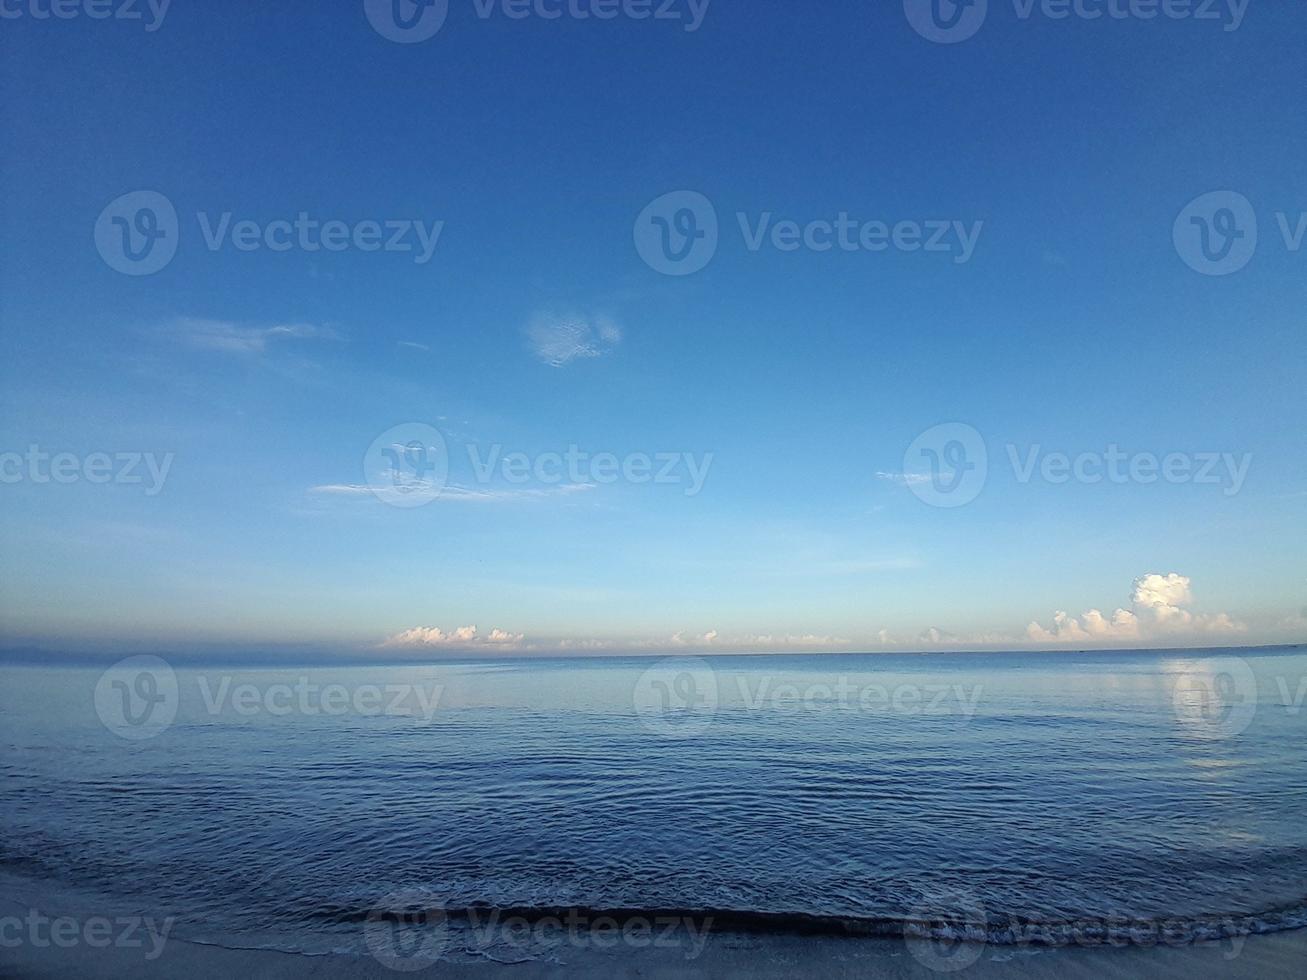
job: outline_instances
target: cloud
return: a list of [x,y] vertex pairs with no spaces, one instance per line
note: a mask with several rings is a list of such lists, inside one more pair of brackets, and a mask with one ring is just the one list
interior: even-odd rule
[[194,347],[245,355],[264,353],[272,343],[294,340],[318,340],[335,339],[338,335],[330,328],[304,323],[292,323],[258,327],[242,325],[227,321],[191,318],[183,318],[174,325],[175,334]]
[[553,313],[541,313],[536,315],[526,329],[527,339],[535,356],[550,366],[561,367],[577,359],[600,357],[614,349],[622,340],[622,329],[609,318],[601,316],[590,318],[572,315],[560,315]]
[[733,636],[724,636],[714,629],[701,634],[687,636],[684,631],[675,633],[665,641],[653,641],[634,644],[639,648],[652,649],[670,648],[712,649],[730,651],[741,651],[783,649],[803,650],[849,645],[849,640],[833,636],[812,634],[749,634]]
[[579,637],[548,640],[527,640],[525,634],[493,629],[485,636],[473,625],[448,631],[436,626],[411,628],[394,634],[378,645],[384,649],[429,650],[434,649],[475,652],[488,650],[543,654],[571,651],[601,653],[678,653],[694,652],[743,653],[766,651],[809,651],[831,648],[848,648],[849,641],[838,637],[809,634],[775,634],[724,636],[714,629],[700,634],[687,634],[684,630],[663,638],[617,640]]
[[522,644],[526,637],[521,633],[513,633],[496,628],[491,630],[488,636],[480,636],[476,625],[458,627],[448,633],[437,626],[417,627],[394,634],[381,644],[382,649],[423,649],[432,648],[455,649],[474,649],[480,647],[492,647],[498,649],[513,649]]
[[935,626],[931,626],[914,635],[897,635],[886,629],[878,630],[867,647],[880,647],[906,651],[920,650],[930,648],[953,649],[992,647],[1010,649],[1018,644],[1011,634],[992,632],[955,633]]
[[[490,503],[567,497],[597,489],[597,485],[592,483],[565,484],[541,488],[503,489],[481,489],[452,486],[437,488],[434,484],[415,482],[410,486],[424,493],[434,493],[437,500]],[[327,484],[308,488],[310,493],[337,496],[369,497],[374,495],[383,500],[400,500],[404,498],[397,489],[382,487],[374,488],[366,484]]]
[[701,635],[687,637],[684,631],[680,631],[674,634],[667,640],[666,644],[675,647],[698,646],[709,646],[719,637],[718,630],[711,630]]
[[930,474],[914,473],[901,473],[878,471],[875,475],[879,479],[901,486],[908,487],[924,484],[931,480]]
[[[1077,617],[1058,610],[1047,627],[1032,621],[1021,638],[1009,632],[953,632],[934,626],[917,633],[892,634],[887,628],[854,641],[834,635],[811,633],[724,634],[715,628],[699,633],[684,630],[660,637],[616,639],[572,638],[528,641],[524,635],[496,629],[482,637],[473,626],[447,633],[436,627],[421,627],[395,634],[381,645],[385,647],[510,650],[520,653],[632,653],[659,654],[787,652],[799,653],[829,650],[905,650],[1018,649],[1023,645],[1071,645],[1084,647],[1191,641],[1200,637],[1221,637],[1248,632],[1248,627],[1225,613],[1206,613],[1191,611],[1194,600],[1191,580],[1184,575],[1149,573],[1134,580],[1129,608],[1119,608],[1109,616],[1094,608]],[[1301,630],[1307,626],[1307,609],[1302,617],[1291,617],[1279,625],[1282,630]]]
[[1187,577],[1174,573],[1164,576],[1152,573],[1135,580],[1133,600],[1136,604],[1156,608],[1175,607],[1192,603],[1191,580]]
[[1091,609],[1077,618],[1063,611],[1055,612],[1051,627],[1046,628],[1038,622],[1030,623],[1026,631],[1027,638],[1037,643],[1073,643],[1126,642],[1198,634],[1230,634],[1243,632],[1247,627],[1235,621],[1226,613],[1209,614],[1192,612],[1185,608],[1193,603],[1190,578],[1176,573],[1166,574],[1150,573],[1134,580],[1130,609],[1118,608],[1109,618],[1097,609]]
[[1300,639],[1307,636],[1307,606],[1298,612],[1282,618],[1272,626],[1272,631],[1278,635],[1290,635]]

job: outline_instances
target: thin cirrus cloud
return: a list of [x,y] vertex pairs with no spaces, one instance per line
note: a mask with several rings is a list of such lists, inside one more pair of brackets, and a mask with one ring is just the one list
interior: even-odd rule
[[925,484],[931,480],[931,476],[927,474],[915,473],[902,473],[879,471],[875,474],[878,479],[901,486],[908,487]]
[[619,345],[623,336],[622,329],[607,316],[592,317],[544,312],[534,316],[525,331],[530,349],[537,359],[553,367],[562,367],[577,360],[597,358],[609,353]]
[[[450,486],[438,488],[433,485],[419,483],[409,488],[432,493],[433,499],[463,502],[481,502],[485,503],[538,500],[570,496],[595,490],[598,485],[591,483],[568,484],[543,488],[503,489],[479,489]],[[404,500],[403,496],[398,489],[371,486],[362,484],[328,484],[309,488],[309,493],[346,497],[364,497],[375,496],[385,500],[393,496],[394,500]]]
[[172,325],[170,333],[192,347],[241,355],[263,354],[276,344],[289,341],[335,340],[339,335],[329,327],[305,323],[288,323],[260,326],[244,325],[229,321],[197,318],[181,318]]

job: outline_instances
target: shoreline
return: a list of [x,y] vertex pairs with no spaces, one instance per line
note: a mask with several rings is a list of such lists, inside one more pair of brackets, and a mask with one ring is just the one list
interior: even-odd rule
[[[623,978],[648,977],[748,977],[752,980],[773,980],[807,974],[838,978],[878,977],[923,980],[947,973],[985,978],[1016,977],[1043,980],[1150,977],[1162,980],[1241,980],[1302,973],[1307,964],[1307,927],[1181,944],[1161,942],[1131,945],[1083,946],[1006,945],[877,937],[744,932],[713,929],[698,946],[624,943],[619,937],[558,945],[533,955],[509,948],[445,956],[421,949],[422,933],[384,934],[380,957],[359,953],[301,953],[263,948],[243,948],[171,937],[166,930],[140,929],[127,942],[121,929],[90,929],[92,904],[48,891],[49,883],[0,873],[0,977],[74,977],[102,980],[119,977],[202,980],[240,975],[255,980],[393,978],[401,974],[472,980],[561,980],[568,977]],[[47,918],[43,932],[26,935],[16,921],[35,911]],[[48,919],[74,921],[55,943]],[[394,966],[385,963],[387,953],[395,953]]]
[[[170,939],[157,957],[149,960],[140,949],[0,945],[0,977],[77,977],[99,980],[118,977],[171,978],[184,975],[190,980],[236,976],[268,980],[392,978],[400,974],[489,980],[506,975],[523,980],[552,980],[570,977],[746,977],[770,980],[810,974],[838,978],[884,977],[923,980],[941,973],[912,954],[903,941],[863,938],[752,936],[722,933],[705,946],[700,956],[689,961],[679,950],[641,949],[570,949],[551,959],[501,962],[486,958],[470,962],[438,960],[412,971],[398,971],[371,957],[346,954],[309,955],[268,950],[240,949]],[[1182,980],[1227,978],[1239,980],[1300,974],[1307,963],[1307,930],[1300,930],[1249,937],[1237,954],[1218,942],[1159,948],[1062,948],[1034,950],[991,946],[952,946],[946,951],[964,965],[956,975],[1061,980],[1140,977]]]

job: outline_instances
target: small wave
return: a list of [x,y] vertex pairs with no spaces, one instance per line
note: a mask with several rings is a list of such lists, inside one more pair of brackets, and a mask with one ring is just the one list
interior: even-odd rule
[[1182,945],[1284,931],[1307,926],[1307,900],[1299,904],[1247,914],[1208,914],[1182,917],[1110,915],[1052,919],[984,912],[974,907],[906,917],[869,917],[724,908],[560,906],[539,905],[503,906],[368,908],[349,906],[322,906],[310,915],[318,921],[341,925],[379,919],[401,922],[417,913],[440,918],[458,927],[491,928],[512,922],[563,928],[576,923],[614,922],[620,928],[629,924],[692,923],[697,931],[776,935],[885,938],[913,938],[976,942],[1002,946]]

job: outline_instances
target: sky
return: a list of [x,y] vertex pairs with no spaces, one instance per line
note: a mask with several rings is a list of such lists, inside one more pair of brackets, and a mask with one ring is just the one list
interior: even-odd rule
[[1296,3],[1104,3],[940,2],[627,1],[232,3],[71,0],[57,18],[46,0],[3,0],[0,28],[0,244],[0,644],[58,651],[200,647],[493,653],[888,650],[1261,644],[1307,640],[1307,357],[1304,347],[1307,114],[1302,65],[1307,23]]

